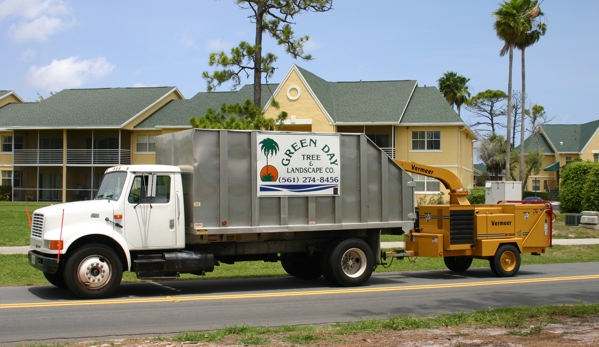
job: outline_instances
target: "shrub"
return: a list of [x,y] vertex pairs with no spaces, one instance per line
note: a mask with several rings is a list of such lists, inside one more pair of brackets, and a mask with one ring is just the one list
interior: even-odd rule
[[417,202],[417,206],[426,205],[436,205],[449,204],[447,203],[449,202],[444,200],[444,194],[445,193],[441,192],[439,193],[431,196],[425,195],[418,197]]
[[0,185],[0,201],[12,201],[12,186],[4,185]]
[[582,197],[581,210],[584,211],[599,211],[599,165],[595,164],[586,179],[584,186],[584,192]]
[[475,188],[471,190],[471,194],[467,197],[470,203],[473,204],[484,204],[485,202],[485,191],[486,190],[482,189]]
[[586,181],[590,174],[592,168],[598,164],[588,161],[573,161],[562,168],[561,175],[562,184],[560,185],[559,198],[561,204],[560,208],[563,213],[579,213],[582,209],[582,203]]

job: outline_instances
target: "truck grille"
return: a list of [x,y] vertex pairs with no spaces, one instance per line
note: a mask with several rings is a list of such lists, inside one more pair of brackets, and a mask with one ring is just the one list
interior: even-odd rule
[[43,215],[38,213],[34,213],[33,216],[31,232],[31,236],[34,237],[38,238],[42,238],[42,234],[44,221],[44,217]]

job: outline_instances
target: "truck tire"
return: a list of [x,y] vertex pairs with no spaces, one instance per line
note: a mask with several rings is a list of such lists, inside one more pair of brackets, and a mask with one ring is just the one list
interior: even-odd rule
[[68,257],[64,270],[66,286],[70,290],[76,295],[82,298],[104,298],[110,296],[118,287],[122,279],[123,267],[120,259],[114,250],[107,246],[102,244],[90,244],[77,249],[73,254]]
[[501,277],[510,277],[515,275],[519,270],[521,262],[520,252],[515,246],[511,245],[501,245],[498,249],[495,255],[490,260],[490,265],[491,269],[496,276]]
[[297,278],[304,279],[314,279],[319,278],[322,274],[319,264],[319,258],[315,257],[311,257],[303,254],[284,254],[281,260],[282,267],[288,274]]
[[371,248],[366,242],[360,239],[347,239],[336,242],[330,245],[322,260],[321,268],[324,276],[330,282],[339,286],[358,286],[363,284],[371,277],[374,266],[374,256]]
[[464,272],[468,270],[472,263],[473,259],[472,257],[461,257],[456,256],[454,257],[444,257],[444,261],[447,268],[452,271],[455,272]]
[[66,284],[62,273],[58,272],[54,274],[46,273],[44,272],[43,274],[50,284],[51,284],[59,288],[66,288]]

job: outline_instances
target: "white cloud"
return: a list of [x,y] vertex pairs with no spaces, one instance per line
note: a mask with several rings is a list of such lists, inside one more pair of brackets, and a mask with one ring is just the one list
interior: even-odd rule
[[22,42],[35,40],[36,41],[46,41],[48,37],[65,28],[68,26],[59,18],[50,18],[46,16],[42,16],[28,22],[21,22],[17,24],[13,24],[10,26],[8,35],[16,42]]
[[106,61],[105,57],[99,57],[92,59],[80,60],[78,56],[74,56],[61,60],[53,60],[51,64],[41,67],[31,66],[25,76],[25,83],[29,86],[48,91],[57,91],[68,88],[78,88],[88,81],[100,79],[111,73],[115,69],[115,65]]
[[185,31],[180,39],[180,41],[184,46],[189,47],[194,47],[196,46],[194,41],[192,37],[190,36],[189,32],[189,28],[186,30]]
[[209,40],[207,48],[211,51],[226,51],[231,49],[232,48],[232,44],[228,42],[220,40],[221,39],[217,39],[215,40]]
[[133,87],[139,88],[144,87],[154,87],[158,86],[156,84],[152,85],[148,85],[144,83],[138,82],[139,83],[135,83]]
[[5,0],[0,3],[0,21],[6,20],[14,22],[9,26],[8,36],[17,42],[21,42],[33,40],[42,41],[47,40],[49,36],[56,34],[58,31],[66,29],[71,26],[74,21],[71,18],[71,10],[63,0]]

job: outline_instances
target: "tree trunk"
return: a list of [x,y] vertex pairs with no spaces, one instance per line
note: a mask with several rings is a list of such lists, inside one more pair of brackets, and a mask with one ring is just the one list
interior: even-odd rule
[[512,98],[512,78],[513,56],[513,50],[514,46],[512,43],[509,47],[509,71],[508,82],[507,115],[507,125],[506,148],[506,164],[505,168],[506,174],[506,181],[511,180],[510,175],[511,144],[511,128]]
[[[524,182],[524,154],[525,150],[524,145],[525,133],[524,135],[525,129],[525,102],[526,98],[525,83],[525,49],[524,46],[521,50],[522,54],[521,60],[522,68],[522,104],[521,111],[522,109],[521,122],[520,150],[519,169],[519,180]],[[524,191],[525,187],[523,183],[522,188]]]
[[261,64],[262,42],[263,28],[264,8],[264,4],[259,3],[256,13],[255,41],[255,43],[257,48],[254,57],[254,104],[261,107]]

